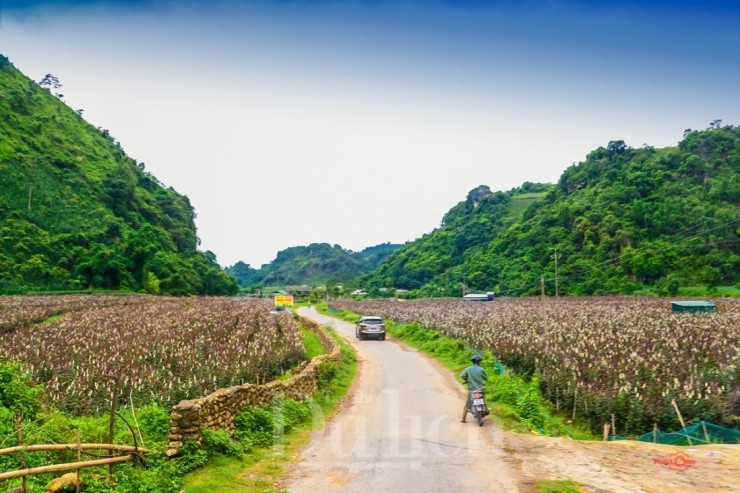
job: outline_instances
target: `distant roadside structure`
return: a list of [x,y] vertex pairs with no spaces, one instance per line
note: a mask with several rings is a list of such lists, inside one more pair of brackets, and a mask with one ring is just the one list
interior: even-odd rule
[[706,301],[674,301],[672,304],[672,312],[677,313],[685,312],[692,313],[711,313],[716,312],[716,306],[714,303]]
[[493,301],[495,297],[494,292],[488,292],[484,294],[482,293],[472,293],[464,295],[463,298],[464,301]]
[[276,310],[283,310],[294,305],[294,295],[279,291],[274,294],[274,305]]

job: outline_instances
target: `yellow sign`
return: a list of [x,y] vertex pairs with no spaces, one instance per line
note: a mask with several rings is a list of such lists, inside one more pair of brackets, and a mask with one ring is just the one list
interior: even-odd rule
[[274,303],[276,307],[292,307],[294,303],[293,295],[275,295],[274,299]]

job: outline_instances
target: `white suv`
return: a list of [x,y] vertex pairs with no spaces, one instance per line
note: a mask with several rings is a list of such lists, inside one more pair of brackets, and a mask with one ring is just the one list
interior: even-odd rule
[[372,337],[376,338],[380,340],[385,340],[386,332],[384,323],[382,318],[377,316],[363,316],[356,325],[356,337],[359,339],[364,339]]

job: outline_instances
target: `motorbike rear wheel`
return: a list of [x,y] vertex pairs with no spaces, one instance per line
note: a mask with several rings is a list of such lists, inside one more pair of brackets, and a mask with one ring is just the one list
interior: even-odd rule
[[479,426],[482,426],[483,422],[484,414],[483,410],[477,409],[474,412],[475,418]]

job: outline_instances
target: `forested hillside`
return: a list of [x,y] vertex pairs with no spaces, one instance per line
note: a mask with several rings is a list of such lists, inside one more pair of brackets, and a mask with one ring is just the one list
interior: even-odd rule
[[548,292],[554,294],[556,261],[560,294],[632,293],[644,289],[674,295],[680,286],[702,286],[737,285],[740,268],[740,244],[738,240],[740,216],[740,127],[713,125],[704,131],[688,131],[677,147],[632,149],[619,140],[591,152],[584,161],[565,170],[557,185],[536,199],[517,216],[516,197],[536,198],[533,194],[522,195],[526,187],[505,193],[489,193],[488,187],[480,187],[447,213],[440,228],[403,247],[364,280],[369,285],[413,289],[424,295],[460,295],[464,285],[469,290],[490,290],[513,295],[540,293],[542,276]]
[[389,255],[401,246],[388,243],[366,248],[359,252],[353,252],[336,245],[332,246],[326,243],[315,243],[307,246],[290,247],[278,253],[275,260],[257,270],[241,261],[232,266],[227,268],[227,272],[236,279],[240,287],[291,285],[323,285],[340,282],[345,283],[354,281],[357,277],[374,269]]
[[226,294],[235,292],[237,286],[218,265],[212,252],[199,252],[193,210],[188,198],[163,185],[139,163],[127,156],[107,130],[94,127],[50,92],[56,82],[47,80],[49,87],[42,87],[22,74],[5,57],[0,56],[0,214],[0,293],[98,288],[173,294]]
[[[526,183],[521,187],[505,192],[492,192],[488,186],[482,185],[468,193],[466,200],[456,205],[445,214],[439,228],[406,245],[386,260],[379,268],[359,281],[374,294],[380,287],[393,287],[407,289],[421,289],[422,294],[433,296],[460,294],[463,280],[463,264],[471,253],[488,244],[517,219],[530,204],[545,195],[553,185]],[[465,282],[474,285],[488,285],[487,281],[476,274],[472,280],[468,274]]]

